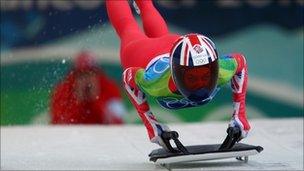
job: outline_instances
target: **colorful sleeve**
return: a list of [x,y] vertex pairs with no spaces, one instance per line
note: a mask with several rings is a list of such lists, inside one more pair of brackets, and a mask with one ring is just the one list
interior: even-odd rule
[[219,71],[218,84],[219,86],[223,86],[229,83],[232,78],[234,75],[236,71],[237,67],[237,61],[230,55],[226,55],[219,58]]
[[147,130],[149,138],[153,142],[154,139],[164,131],[166,131],[170,129],[168,127],[164,125],[159,123],[156,118],[150,110],[150,107],[147,100],[146,96],[144,92],[140,90],[135,81],[135,76],[137,71],[141,69],[142,68],[138,68],[132,67],[126,69],[123,74],[123,79],[124,87],[126,90],[130,100],[137,111]]

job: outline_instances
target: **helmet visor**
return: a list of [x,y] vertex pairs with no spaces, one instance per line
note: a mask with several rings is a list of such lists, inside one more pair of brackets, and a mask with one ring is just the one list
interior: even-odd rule
[[217,60],[213,62],[206,65],[198,66],[189,66],[173,65],[172,69],[173,73],[173,78],[176,85],[179,90],[184,96],[190,100],[195,101],[200,101],[205,99],[208,98],[215,88],[216,86],[218,75],[218,64]]

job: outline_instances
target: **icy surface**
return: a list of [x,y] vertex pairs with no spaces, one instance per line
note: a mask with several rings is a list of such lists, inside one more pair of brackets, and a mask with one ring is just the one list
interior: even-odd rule
[[[14,127],[1,127],[1,170],[110,170],[168,170],[169,167],[172,170],[303,170],[303,118],[298,119],[262,120],[253,120],[251,124],[253,128],[248,138],[242,142],[250,144],[264,146],[264,151],[257,155],[249,157],[249,162],[245,163],[232,159],[221,160],[163,166],[156,165],[148,160],[148,155],[151,150],[158,147],[148,141],[145,129],[142,125],[110,126],[40,126]],[[177,130],[180,134],[181,141],[187,145],[215,143],[221,142],[225,136],[226,122],[208,122],[206,123],[184,124],[175,124],[169,125],[172,130]]]

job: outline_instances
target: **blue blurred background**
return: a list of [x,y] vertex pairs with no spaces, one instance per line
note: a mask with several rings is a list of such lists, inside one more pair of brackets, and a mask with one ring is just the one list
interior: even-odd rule
[[[104,1],[90,0],[67,0],[63,1],[51,0],[29,0],[25,1],[13,0],[1,0],[1,125],[48,123],[49,99],[52,88],[67,72],[71,66],[73,58],[80,50],[85,49],[95,52],[98,56],[99,64],[109,76],[114,78],[120,86],[122,70],[119,61],[119,40],[108,21]],[[249,118],[292,117],[303,117],[303,18],[304,0],[205,0],[174,0],[172,1],[155,1],[155,5],[167,22],[171,31],[181,34],[196,32],[210,37],[214,40],[221,55],[232,52],[243,52],[247,58],[249,67],[249,83],[247,103]],[[188,110],[169,111],[160,108],[152,101],[152,109],[160,120],[164,122],[194,122],[210,120],[227,120],[232,112],[231,99],[231,92],[228,85],[218,95],[213,102],[201,108],[195,108]],[[125,104],[129,112],[125,117],[126,123],[140,123],[139,118],[125,95]]]

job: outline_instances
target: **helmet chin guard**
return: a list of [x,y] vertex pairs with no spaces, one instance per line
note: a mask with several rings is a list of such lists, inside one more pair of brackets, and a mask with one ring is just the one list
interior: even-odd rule
[[214,43],[208,38],[202,35],[196,34],[188,34],[178,39],[172,49],[170,54],[171,60],[171,69],[173,80],[176,86],[182,95],[188,99],[192,101],[200,101],[204,100],[209,97],[215,89],[217,84],[219,66],[218,68],[218,55]]

